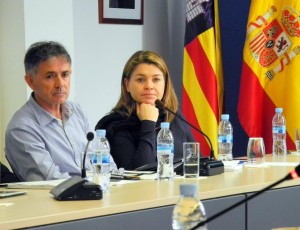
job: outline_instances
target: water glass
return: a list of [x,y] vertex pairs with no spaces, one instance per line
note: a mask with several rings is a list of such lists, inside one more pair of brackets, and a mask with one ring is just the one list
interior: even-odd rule
[[296,136],[295,140],[296,150],[299,154],[300,152],[300,128],[297,128],[296,131]]
[[249,138],[247,149],[247,158],[248,164],[260,164],[264,162],[265,154],[265,147],[264,143],[263,138],[259,137],[253,137]]
[[197,142],[184,142],[183,145],[183,149],[184,175],[185,178],[195,178],[199,177],[199,167],[200,153],[199,149],[200,144]]

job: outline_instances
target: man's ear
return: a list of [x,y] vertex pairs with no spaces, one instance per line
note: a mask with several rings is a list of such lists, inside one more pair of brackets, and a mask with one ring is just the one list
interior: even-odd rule
[[26,73],[25,77],[24,77],[27,84],[33,91],[35,87],[34,88],[33,77],[31,75],[27,74]]

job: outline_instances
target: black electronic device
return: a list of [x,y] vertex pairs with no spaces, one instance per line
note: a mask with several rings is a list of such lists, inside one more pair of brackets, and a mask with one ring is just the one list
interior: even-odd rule
[[[212,161],[207,157],[201,157],[200,159],[199,166],[200,164],[199,171],[199,175],[202,176],[209,176],[216,175],[220,174],[224,172],[224,165],[222,161],[218,161],[216,160]],[[173,163],[174,167],[174,173],[175,171],[177,175],[183,175],[183,163],[181,158],[176,158],[178,159],[174,159]],[[139,167],[134,170],[141,171],[156,171],[157,169],[157,162],[153,162]]]
[[96,184],[78,176],[76,176],[68,179],[59,184],[53,188],[50,192],[54,197],[56,199],[61,201],[82,200],[99,200],[103,198],[103,196],[102,191],[100,186]]
[[211,160],[210,158],[206,157],[202,157],[200,160],[200,165],[199,172],[200,176],[211,176],[220,174],[224,173],[224,165],[222,161],[218,160]]
[[206,134],[196,127],[183,118],[178,114],[170,109],[161,101],[157,99],[155,103],[158,108],[163,109],[171,113],[181,120],[194,129],[206,138],[209,143],[210,147],[210,157],[208,158],[204,158],[200,159],[200,167],[199,174],[202,176],[211,176],[220,174],[224,172],[224,166],[223,162],[215,159],[214,150],[210,139]]
[[[199,176],[210,176],[217,175],[223,173],[224,173],[224,165],[222,161],[215,160],[211,160],[207,157],[202,157],[200,158],[199,167]],[[180,165],[178,165],[174,164],[174,171],[179,175],[183,175],[183,165],[182,161]]]

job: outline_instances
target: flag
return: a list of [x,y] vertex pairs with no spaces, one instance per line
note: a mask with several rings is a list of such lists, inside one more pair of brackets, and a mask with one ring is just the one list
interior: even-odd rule
[[240,92],[238,106],[238,117],[243,128],[249,137],[257,136],[263,137],[266,148],[266,153],[272,153],[272,119],[275,113],[275,107],[283,108],[283,113],[286,119],[287,141],[287,149],[295,149],[294,141],[296,128],[300,126],[300,42],[299,38],[300,34],[299,19],[300,1],[290,0],[252,0],[249,12],[246,39],[243,54],[243,63],[240,87]]
[[[207,135],[211,140],[213,148],[215,152],[215,157],[217,157],[218,129],[218,125],[223,106],[223,81],[221,59],[218,8],[218,0],[186,0],[186,21],[183,68],[183,81],[182,104],[182,112],[188,121]],[[210,156],[210,145],[208,141],[203,135],[199,134],[196,130],[192,129],[193,134],[195,138],[200,144],[201,151],[204,156]]]

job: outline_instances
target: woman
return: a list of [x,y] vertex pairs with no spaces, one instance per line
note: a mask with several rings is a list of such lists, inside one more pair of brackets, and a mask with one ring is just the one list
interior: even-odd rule
[[107,137],[111,146],[111,153],[118,167],[122,167],[129,171],[136,168],[156,161],[156,140],[157,134],[160,128],[160,123],[164,121],[170,122],[170,128],[174,137],[174,158],[182,158],[182,146],[183,142],[194,140],[190,131],[189,127],[173,115],[165,111],[155,107],[155,101],[158,99],[164,102],[172,111],[178,111],[178,101],[172,84],[167,66],[163,59],[157,54],[151,51],[138,51],[131,56],[124,68],[121,83],[121,94],[118,102],[111,112],[100,120],[96,126],[96,129],[107,129]]

